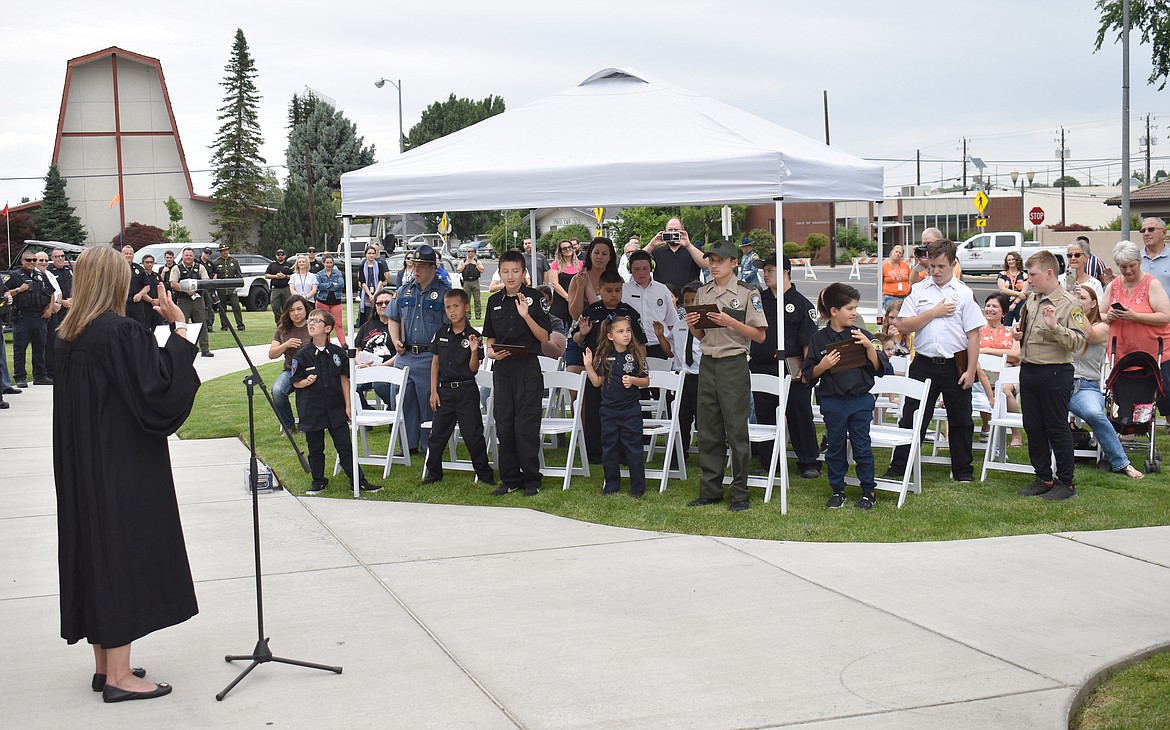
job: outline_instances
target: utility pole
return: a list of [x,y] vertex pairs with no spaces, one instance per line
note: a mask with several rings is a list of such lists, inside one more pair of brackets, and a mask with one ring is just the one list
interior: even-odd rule
[[1060,144],[1057,154],[1060,159],[1061,203],[1061,214],[1060,221],[1063,225],[1066,221],[1066,207],[1065,192],[1068,182],[1064,180],[1066,173],[1066,159],[1068,156],[1068,150],[1065,145],[1066,132],[1062,126],[1058,129],[1059,137],[1054,140]]
[[921,151],[919,148],[916,152],[916,185],[920,187],[922,183],[921,170]]
[[310,151],[310,146],[308,142],[305,145],[306,167],[306,174],[308,193],[309,208],[310,228],[310,246],[316,246],[316,235],[314,195]]
[[1152,182],[1151,160],[1152,154],[1152,147],[1157,144],[1157,138],[1153,136],[1152,130],[1156,129],[1156,125],[1152,125],[1151,120],[1152,115],[1147,112],[1145,137],[1140,140],[1145,152],[1145,178],[1144,183],[1148,185]]
[[1130,133],[1130,46],[1131,12],[1130,0],[1122,0],[1123,20],[1122,41],[1123,51],[1122,78],[1122,155],[1121,236],[1122,240],[1129,240],[1130,232],[1130,160],[1129,155]]
[[968,189],[967,182],[967,165],[968,161],[967,154],[967,140],[964,136],[962,139],[962,161],[963,165],[962,180],[962,192],[965,197]]
[[[829,264],[832,269],[836,264],[837,251],[835,207],[835,203],[829,203]],[[827,90],[823,90],[824,123],[825,131],[825,145],[830,147],[829,109],[828,102]],[[777,220],[777,240],[782,242],[781,222]]]

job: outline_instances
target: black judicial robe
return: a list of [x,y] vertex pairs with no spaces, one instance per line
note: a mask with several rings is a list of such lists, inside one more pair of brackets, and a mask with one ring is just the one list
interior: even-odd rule
[[161,628],[181,623],[198,612],[170,465],[167,437],[176,431],[190,413],[199,383],[193,364],[198,348],[175,334],[160,349],[153,334],[133,320],[109,312],[96,318],[75,342],[57,341],[54,378],[53,457],[57,498],[61,623],[61,636],[71,644],[83,639],[106,648],[119,647]]

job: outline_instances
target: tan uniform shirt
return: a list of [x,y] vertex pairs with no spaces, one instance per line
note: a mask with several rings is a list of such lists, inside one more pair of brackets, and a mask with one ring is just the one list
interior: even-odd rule
[[[713,281],[700,288],[694,299],[695,304],[717,304],[724,313],[743,312],[743,322],[751,327],[767,327],[767,323],[758,289],[747,286],[737,280],[733,279],[724,290],[719,290]],[[704,357],[722,358],[746,354],[749,349],[749,339],[730,327],[719,327],[706,330],[700,342],[701,351]]]
[[[1084,315],[1080,301],[1063,287],[1059,287],[1047,296],[1036,293],[1029,295],[1025,303],[1022,323],[1021,362],[1029,364],[1042,365],[1069,364],[1073,362],[1073,355],[1085,346]],[[1049,329],[1041,314],[1042,308],[1050,304],[1056,308],[1056,328]]]

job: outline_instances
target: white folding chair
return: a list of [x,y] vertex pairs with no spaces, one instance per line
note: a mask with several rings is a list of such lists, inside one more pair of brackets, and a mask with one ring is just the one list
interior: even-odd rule
[[[881,490],[899,492],[897,508],[902,507],[908,490],[920,494],[922,486],[921,466],[922,460],[920,430],[927,409],[924,404],[928,395],[931,381],[917,381],[907,376],[878,376],[870,392],[877,396],[889,398],[893,395],[904,409],[909,398],[918,401],[920,405],[915,412],[913,422],[909,428],[900,428],[897,424],[885,423],[871,425],[870,432],[872,445],[876,448],[896,448],[903,445],[909,447],[909,454],[901,481],[876,478],[877,488]],[[847,478],[847,483],[858,484],[856,478]]]
[[558,371],[562,369],[563,364],[561,358],[553,358],[541,355],[537,356],[537,358],[542,372],[553,371]]
[[[875,399],[875,409],[874,424],[880,424],[887,420],[887,416],[891,415],[896,422],[900,414],[900,403],[885,396],[880,396]],[[894,376],[906,376],[908,371],[909,357],[896,355],[889,359]]]
[[[646,469],[646,479],[660,479],[660,493],[665,491],[668,479],[687,479],[684,450],[682,444],[682,436],[678,421],[678,407],[672,409],[670,418],[664,418],[664,412],[660,411],[654,418],[643,418],[643,434],[651,438],[646,448],[646,462],[652,461],[657,450],[658,437],[663,436],[664,458],[662,469]],[[680,372],[652,370],[648,372],[651,388],[658,388],[661,392],[661,401],[671,398],[676,401],[681,397],[684,379],[684,374]],[[672,466],[672,462],[677,458],[677,466]],[[623,475],[628,476],[628,470],[622,470]]]
[[[772,453],[767,476],[747,476],[747,487],[761,487],[765,489],[764,502],[770,502],[774,485],[779,480],[781,492],[781,515],[786,514],[787,504],[788,465],[786,455],[786,440],[781,440],[781,419],[785,418],[787,398],[792,375],[781,377],[753,372],[750,376],[751,391],[769,394],[778,397],[778,405],[775,415],[776,424],[749,424],[749,443],[772,443]],[[730,483],[731,477],[725,475],[724,484]],[[778,465],[781,473],[776,474]]]
[[[547,416],[542,419],[540,426],[541,439],[559,434],[569,434],[569,439],[565,467],[546,466],[543,447],[539,451],[541,473],[545,476],[563,476],[563,489],[567,491],[572,476],[577,475],[589,477],[590,473],[581,418],[582,408],[575,408],[571,417],[561,417]],[[587,375],[583,372],[578,374],[565,371],[548,371],[543,373],[544,388],[551,393],[562,392],[575,394],[580,397]],[[579,458],[579,466],[574,466],[575,461]]]
[[[357,463],[368,465],[384,465],[383,479],[389,475],[392,463],[412,464],[406,436],[400,415],[405,392],[404,386],[409,374],[409,368],[399,368],[380,365],[364,368],[354,368],[352,372],[356,383],[360,385],[368,383],[383,382],[396,386],[394,401],[387,410],[358,408],[353,411],[353,420],[359,429],[360,447]],[[390,437],[386,453],[382,455],[370,454],[367,430],[381,426],[390,426]],[[341,470],[340,461],[336,458],[334,476]]]
[[[1012,413],[1007,410],[1007,398],[1002,395],[1002,385],[1011,385],[1019,387],[1020,367],[1007,367],[1000,372],[997,385],[997,395],[993,407],[990,432],[980,480],[985,480],[989,470],[995,470],[1022,473],[1034,473],[1035,469],[1030,463],[1024,464],[1008,462],[1007,446],[1010,429],[1023,429],[1022,413]],[[1023,394],[1019,393],[1018,398],[1022,398]]]

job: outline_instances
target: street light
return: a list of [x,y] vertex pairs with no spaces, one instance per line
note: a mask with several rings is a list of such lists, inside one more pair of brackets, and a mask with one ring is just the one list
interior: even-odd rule
[[1026,227],[1027,221],[1024,198],[1025,182],[1028,187],[1032,185],[1035,175],[1035,171],[1029,170],[1026,174],[1026,180],[1022,177],[1019,171],[1013,170],[1010,174],[1014,188],[1018,180],[1021,194],[1021,234],[1026,235]]
[[381,78],[373,83],[377,89],[383,88],[386,83],[392,84],[396,89],[398,93],[399,129],[399,150],[401,155],[404,151],[403,125],[402,118],[402,99],[401,80],[396,81],[385,78]]

